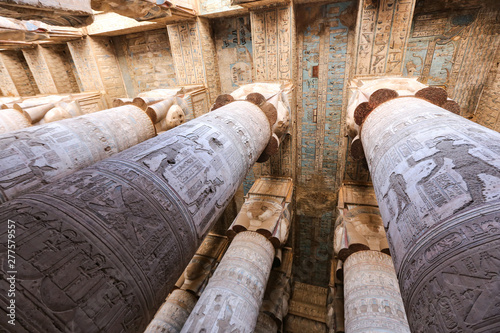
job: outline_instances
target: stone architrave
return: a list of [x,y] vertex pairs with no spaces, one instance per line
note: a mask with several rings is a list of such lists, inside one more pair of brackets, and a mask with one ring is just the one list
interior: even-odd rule
[[40,187],[88,166],[153,137],[155,133],[151,120],[141,109],[129,105],[115,108],[79,117],[26,128],[0,135],[0,151],[4,152],[0,158],[0,203],[37,189]]
[[436,332],[477,331],[492,332],[500,330],[500,278],[500,187],[500,134],[445,110],[422,99],[411,97],[400,97],[381,104],[369,114],[362,125],[361,138],[387,235],[410,325],[413,332]]
[[187,321],[182,331],[186,333],[203,331],[208,333],[237,331],[241,333],[252,333],[255,327],[275,253],[274,247],[267,238],[257,233],[246,231],[236,235],[214,274]]
[[0,3],[0,16],[24,20],[38,20],[51,25],[81,27],[91,24],[94,19],[93,12],[91,6],[91,0],[67,0],[63,1],[57,0],[45,0],[41,1],[25,0],[5,0]]
[[[165,133],[63,178],[40,189],[5,203],[0,208],[0,237],[6,240],[8,219],[16,223],[16,261],[18,265],[16,301],[23,305],[23,311],[16,312],[16,320],[24,325],[27,332],[52,332],[77,328],[90,332],[112,332],[117,331],[138,332],[144,330],[206,235],[232,198],[249,170],[263,151],[271,135],[269,121],[261,109],[250,102],[235,102],[175,128]],[[5,317],[6,298],[0,298],[0,305]],[[8,282],[1,278],[0,289],[8,290]],[[251,284],[254,280],[244,280]]]
[[404,310],[403,304],[399,290],[397,278],[395,274],[391,257],[377,251],[360,251],[349,256],[344,263],[344,286],[345,332],[349,333],[382,331],[387,332],[410,333]]

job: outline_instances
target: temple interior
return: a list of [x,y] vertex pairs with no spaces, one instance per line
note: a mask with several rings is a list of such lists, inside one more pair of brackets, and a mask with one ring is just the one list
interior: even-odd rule
[[2,243],[1,332],[281,332],[285,333],[390,332],[500,332],[500,46],[500,1],[494,0],[107,0],[55,1],[8,0],[0,3],[0,218]]

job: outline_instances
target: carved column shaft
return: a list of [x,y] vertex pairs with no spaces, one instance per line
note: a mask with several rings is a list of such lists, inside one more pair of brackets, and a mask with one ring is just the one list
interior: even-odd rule
[[1,134],[17,130],[31,126],[31,124],[27,118],[23,114],[23,113],[13,109],[2,109],[0,112],[0,134]]
[[411,328],[415,332],[436,332],[475,331],[479,329],[491,332],[500,330],[499,283],[500,259],[500,170],[500,134],[451,113],[422,99],[411,97],[402,97],[385,102],[373,110],[362,123],[361,137],[389,242]]
[[360,251],[349,256],[344,265],[344,297],[345,319],[345,332],[349,333],[381,331],[386,332],[410,332],[404,311],[403,304],[399,290],[398,283],[390,256],[376,251]]
[[[30,127],[0,135],[0,151],[5,152],[0,158],[0,203],[10,200],[20,195],[37,189],[44,185],[63,177],[153,137],[155,133],[152,123],[147,115],[140,109],[134,106],[123,106],[70,119],[63,120],[38,126]],[[14,110],[1,110],[16,113]]]
[[144,333],[153,333],[157,332],[166,333],[176,333],[180,332],[184,324],[195,306],[197,300],[196,296],[189,292],[181,289],[176,289],[171,293],[148,326]]
[[192,332],[231,332],[235,330],[242,333],[252,333],[255,327],[275,253],[274,247],[267,238],[255,232],[246,231],[236,235],[214,274],[181,332],[187,333]]
[[[8,219],[16,222],[16,262],[18,266],[16,301],[23,305],[23,311],[16,312],[16,320],[24,325],[27,332],[49,332],[69,330],[91,332],[140,331],[145,328],[206,235],[240,185],[249,169],[264,149],[271,135],[269,120],[259,107],[247,102],[234,102],[227,106],[198,118],[51,184],[38,191],[26,194],[0,206],[0,237],[6,240]],[[0,279],[0,289],[8,290],[7,280]],[[7,309],[6,298],[0,298],[0,308]]]

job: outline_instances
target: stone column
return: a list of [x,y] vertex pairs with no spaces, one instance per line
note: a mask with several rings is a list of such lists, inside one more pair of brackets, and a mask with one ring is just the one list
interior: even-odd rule
[[[31,126],[30,122],[25,115],[17,110],[13,109],[4,109],[0,111],[0,134],[1,134],[17,130]],[[1,198],[0,201],[1,203]]]
[[[128,105],[78,117],[21,129],[0,135],[0,151],[5,152],[0,158],[0,203],[10,200],[18,196],[35,190],[45,185],[153,137],[155,132],[152,122],[142,110],[134,106]],[[0,110],[9,112],[15,115],[19,111],[11,110]],[[18,118],[23,116],[19,113]]]
[[344,263],[344,288],[345,332],[349,333],[381,331],[386,332],[401,332],[410,333],[404,310],[397,279],[390,255],[375,251],[359,251],[349,256]]
[[215,268],[226,249],[228,244],[226,237],[217,235],[210,233],[205,239],[188,265],[179,279],[176,284],[177,289],[172,292],[167,298],[164,303],[156,313],[155,316],[146,329],[144,333],[179,333],[182,329],[184,325],[206,285],[208,278]]
[[195,306],[197,301],[197,299],[195,295],[188,291],[180,289],[176,289],[171,293],[144,332],[147,333],[159,332],[164,333],[179,333]]
[[[67,330],[102,332],[124,331],[137,332],[145,328],[206,235],[235,193],[247,172],[265,148],[271,136],[270,122],[262,110],[250,102],[235,102],[177,127],[165,133],[35,191],[5,203],[0,208],[0,238],[6,239],[8,219],[16,222],[16,261],[19,269],[16,278],[16,302],[22,304],[23,310],[16,313],[16,320],[24,325],[27,332],[49,332]],[[0,279],[1,290],[8,290],[7,280]],[[6,310],[7,298],[0,298],[0,308]]]
[[376,206],[374,191],[371,186],[353,185],[344,185],[339,192],[339,209],[341,214],[335,224],[334,250],[337,258],[343,261],[343,266],[339,262],[332,272],[338,278],[343,279],[344,314],[345,322],[344,328],[346,333],[383,331],[384,332],[410,332],[397,282],[396,276],[389,253],[388,244],[379,210]]
[[182,331],[186,333],[193,332],[231,332],[235,330],[242,333],[252,333],[255,328],[266,285],[268,280],[275,253],[273,245],[266,237],[255,232],[245,231],[236,235],[225,255],[187,321]]
[[[249,192],[246,201],[227,233],[230,238],[234,238],[233,242],[228,250],[185,326],[182,332],[188,333],[203,330],[207,332],[231,331],[236,330],[240,332],[253,332],[259,315],[272,265],[275,260],[275,249],[281,248],[287,240],[290,221],[290,204],[293,192],[293,184],[290,178],[282,178],[264,177],[256,180]],[[269,327],[269,319],[262,317],[261,323]],[[287,255],[285,261],[290,261]]]
[[[494,332],[500,330],[500,278],[500,199],[500,134],[467,120],[423,99],[414,97],[400,97],[381,104],[368,114],[362,124],[361,139],[381,211],[411,328],[413,332],[438,332],[475,331]],[[417,94],[443,106],[447,95],[426,90],[432,94]]]
[[283,325],[283,320],[288,312],[288,306],[291,290],[291,275],[293,258],[293,254],[291,248],[282,248],[282,259],[279,265],[273,264],[274,267],[271,271],[257,322],[254,333],[273,333],[280,332]]

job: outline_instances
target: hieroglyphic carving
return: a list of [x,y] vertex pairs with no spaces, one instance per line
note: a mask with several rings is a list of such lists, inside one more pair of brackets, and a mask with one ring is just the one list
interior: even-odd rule
[[156,332],[179,333],[192,311],[208,280],[209,276],[212,272],[227,248],[228,244],[227,238],[215,234],[209,233],[198,249],[176,284],[177,289],[172,292],[167,298],[164,303],[156,313],[154,318],[148,326],[145,332],[150,333]]
[[255,327],[267,282],[270,272],[275,252],[273,245],[264,237],[254,232],[242,232],[237,235],[231,244],[185,325],[182,332],[197,332],[201,330],[208,333],[237,331],[243,333],[251,333]]
[[221,92],[221,87],[219,73],[219,68],[217,62],[217,56],[213,38],[212,37],[212,30],[209,19],[198,17],[197,20],[197,25],[203,62],[204,66],[205,84],[209,92],[211,103],[214,103],[216,98]]
[[76,81],[75,76],[69,62],[70,55],[65,46],[66,45],[51,45],[40,49],[45,59],[58,93],[79,93],[80,91]]
[[492,65],[497,49],[500,45],[500,38],[498,38],[498,22],[496,18],[498,13],[485,5],[478,13],[476,23],[471,30],[471,34],[459,73],[457,73],[457,80],[453,90],[449,89],[449,95],[461,106],[462,110],[461,114],[465,116],[471,116],[476,108],[481,90],[483,88],[486,77]]
[[33,75],[39,90],[43,94],[57,94],[58,91],[51,74],[46,61],[43,55],[41,50],[41,46],[37,46],[32,49],[23,49],[22,51],[28,65]]
[[[299,31],[299,44],[301,60],[301,72],[302,78],[298,94],[302,99],[298,104],[299,119],[297,144],[302,148],[297,152],[298,177],[300,184],[310,183],[314,175],[320,174],[324,176],[324,186],[331,190],[335,190],[336,179],[325,175],[336,173],[339,164],[337,160],[337,152],[342,139],[340,136],[342,108],[344,93],[345,76],[349,71],[347,64],[348,33],[350,29],[345,23],[344,18],[350,11],[351,2],[325,5],[321,6],[315,5],[304,6],[300,8],[311,21]],[[325,18],[321,19],[315,17],[319,12],[328,13]]]
[[176,74],[172,57],[170,41],[167,35],[167,30],[163,29],[142,32],[116,37],[117,42],[116,45],[124,56],[131,78],[130,83],[133,84],[136,94],[154,89],[164,88],[170,88],[177,85]]
[[324,323],[312,320],[299,316],[290,314],[285,318],[284,329],[284,333],[302,333],[306,332],[311,333],[327,333],[327,328]]
[[181,85],[190,84],[204,84],[208,89],[211,103],[215,102],[215,98],[220,94],[220,82],[216,54],[210,30],[210,24],[207,18],[199,18],[194,22],[185,22],[173,25],[168,25],[167,28],[172,50],[172,54],[176,70],[177,83]]
[[40,92],[35,81],[21,50],[16,51],[10,50],[12,51],[2,51],[1,54],[2,59],[6,68],[9,73],[12,80],[13,81],[20,96],[30,96],[35,95],[40,93]]
[[3,96],[19,96],[19,92],[18,92],[13,80],[12,79],[2,59],[3,57],[1,53],[0,54],[0,89]]
[[282,79],[293,79],[293,71],[294,57],[292,48],[294,36],[293,19],[293,5],[264,11],[252,11],[250,16],[251,20],[252,36],[252,44],[254,64],[253,76],[255,81],[260,81]]
[[241,85],[252,82],[253,67],[252,52],[252,39],[250,25],[250,16],[240,16],[242,17],[220,19],[214,22],[215,40],[215,46],[217,51],[219,71],[221,78],[221,93],[230,93]]
[[326,323],[326,306],[328,290],[327,288],[320,287],[298,282],[295,282],[293,288],[293,293],[289,305],[289,313],[294,315],[299,316],[320,322]]
[[496,58],[489,74],[484,88],[481,94],[475,114],[475,121],[480,124],[496,131],[500,131],[500,124],[499,120],[500,110],[500,102],[498,94],[500,90],[500,47],[497,50]]
[[345,332],[363,332],[374,331],[411,333],[407,322],[395,272],[391,257],[385,254],[374,251],[360,251],[349,256],[344,264]]
[[145,333],[176,333],[180,332],[195,305],[197,300],[196,296],[189,292],[181,289],[175,289],[169,296],[165,301],[165,302],[157,312],[155,316],[144,332]]
[[[500,134],[476,124],[427,102],[416,98],[404,97],[386,102],[374,110],[363,123],[362,140],[391,248],[391,252],[400,281],[403,298],[410,317],[410,326],[417,331],[423,330],[423,324],[432,331],[451,332],[456,328],[473,330],[481,321],[484,329],[494,332],[498,327],[499,311],[491,307],[496,301],[490,298],[465,297],[456,305],[450,299],[456,293],[463,293],[462,289],[465,282],[450,286],[446,293],[440,288],[427,288],[429,298],[438,299],[439,303],[422,303],[420,297],[423,286],[429,286],[434,279],[440,279],[450,271],[457,276],[469,276],[475,280],[474,295],[487,295],[496,282],[486,266],[477,266],[472,274],[456,263],[468,256],[477,256],[483,249],[487,249],[487,255],[493,258],[500,258],[500,250],[494,246],[498,243],[498,201],[500,197],[500,149],[497,143],[500,139]],[[473,307],[489,308],[488,312],[470,312]],[[455,317],[455,311],[462,311],[462,315]],[[440,314],[436,315],[436,305],[440,308]],[[471,262],[480,263],[478,257]]]
[[30,121],[24,116],[22,112],[12,109],[2,109],[0,112],[0,134],[1,134],[28,127],[31,126]]
[[413,14],[415,4],[416,0],[405,0],[401,1],[389,0],[383,0],[379,2],[365,0],[359,2],[359,7],[360,15],[358,19],[357,33],[358,37],[356,57],[356,75],[402,74],[404,54],[410,30]]
[[57,179],[83,168],[148,139],[155,135],[154,129],[149,118],[141,109],[133,106],[124,106],[101,112],[33,127],[1,135],[0,142],[0,202],[4,202],[20,195],[36,189]]
[[105,37],[88,37],[101,78],[103,86],[106,92],[107,105],[112,105],[112,100],[115,98],[123,97],[127,96],[119,65],[115,53],[111,38]]
[[[47,186],[41,191],[33,192],[3,204],[0,210],[1,237],[6,237],[7,218],[16,221],[16,258],[25,268],[17,276],[18,293],[15,298],[23,304],[24,311],[16,314],[16,319],[26,324],[30,332],[49,332],[61,330],[98,331],[142,331],[151,318],[152,311],[160,305],[206,234],[232,197],[248,170],[264,149],[271,135],[266,115],[256,106],[247,102],[234,102],[229,105],[177,127],[143,143]],[[3,309],[7,306],[5,296],[0,296]],[[1,279],[0,284],[5,287],[6,279]],[[64,317],[57,316],[64,311]]]
[[73,41],[69,41],[67,44],[74,62],[81,85],[82,91],[103,91],[104,87],[99,72],[98,66],[91,49],[89,37],[84,39]]

